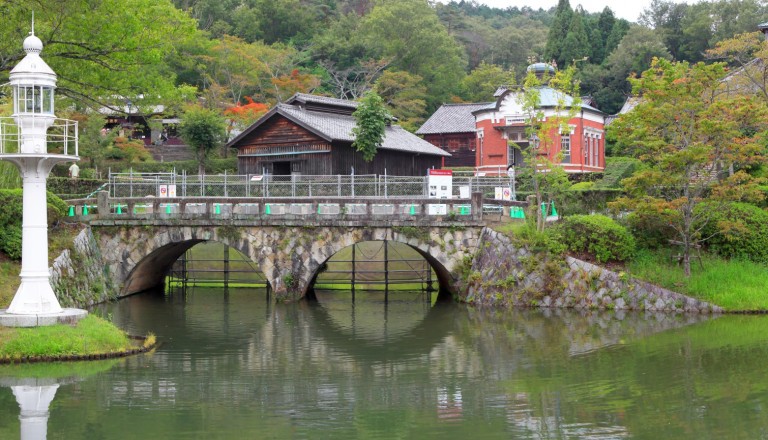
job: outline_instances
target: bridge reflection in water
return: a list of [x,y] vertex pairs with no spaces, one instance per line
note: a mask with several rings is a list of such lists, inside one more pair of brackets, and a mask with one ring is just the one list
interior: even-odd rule
[[[59,438],[243,438],[243,434],[271,438],[527,438],[729,438],[759,438],[765,417],[759,409],[768,403],[761,366],[768,360],[766,344],[748,335],[765,333],[768,321],[745,317],[674,316],[647,314],[613,314],[564,311],[478,310],[415,295],[406,298],[396,291],[386,304],[362,293],[354,304],[338,292],[318,292],[317,300],[278,305],[264,299],[264,291],[241,289],[220,290],[193,288],[184,295],[136,295],[99,309],[132,334],[155,332],[162,344],[154,353],[121,360],[108,369],[76,384],[60,385],[50,410],[49,431]],[[0,438],[15,438],[19,433],[18,405],[9,389],[0,394]],[[735,391],[733,383],[754,384]]]

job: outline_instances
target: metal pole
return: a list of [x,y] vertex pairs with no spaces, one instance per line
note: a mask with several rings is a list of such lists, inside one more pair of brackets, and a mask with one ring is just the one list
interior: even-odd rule
[[389,303],[388,302],[388,287],[389,282],[388,263],[388,243],[386,239],[384,241],[384,263],[385,285],[385,304]]
[[351,195],[354,199],[355,195],[355,191],[354,172],[354,167],[352,167],[351,170]]
[[433,283],[432,278],[432,268],[430,264],[425,259],[424,263],[426,264],[427,274],[427,291],[431,293],[434,289],[432,283]]
[[384,172],[384,198],[388,198],[387,179],[387,171],[385,167]]
[[182,262],[182,291],[185,292],[187,287],[188,272],[187,271],[187,255],[188,251],[182,255],[182,259],[181,264]]
[[227,171],[225,168],[224,173],[224,196],[227,197],[228,197],[227,178]]
[[132,166],[129,171],[129,192],[131,199],[133,196],[133,173]]
[[225,245],[224,252],[224,287],[228,289],[229,279],[229,272],[230,268],[229,266],[230,256],[230,252],[229,254],[230,247],[227,245]]
[[356,244],[353,244],[352,247],[352,300],[353,304],[355,300],[355,281],[356,275],[355,270],[356,262],[355,264],[356,256]]

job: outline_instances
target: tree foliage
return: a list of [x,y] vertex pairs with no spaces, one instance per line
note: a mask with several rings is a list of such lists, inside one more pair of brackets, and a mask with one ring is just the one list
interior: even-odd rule
[[374,86],[374,90],[382,99],[389,113],[398,119],[398,123],[405,129],[411,131],[416,131],[426,117],[426,89],[419,76],[410,74],[406,72],[388,70],[382,74]]
[[[528,125],[525,129],[530,145],[522,150],[526,166],[521,170],[520,179],[530,184],[535,203],[534,207],[536,214],[529,218],[536,218],[536,230],[544,231],[545,219],[538,211],[540,205],[554,201],[560,202],[566,190],[571,187],[561,163],[561,158],[551,155],[560,133],[571,131],[568,123],[577,113],[581,107],[578,81],[575,80],[576,69],[572,66],[563,70],[557,70],[552,78],[546,74],[540,78],[531,69],[526,77],[522,92],[516,96]],[[546,116],[540,104],[540,97],[543,87],[551,88],[556,100],[554,108]]]
[[355,138],[352,146],[363,155],[364,160],[368,162],[372,161],[383,141],[387,124],[391,118],[384,105],[383,99],[374,91],[370,91],[360,100],[360,104],[353,114],[356,121],[356,125],[352,132]]
[[174,72],[168,68],[167,60],[176,50],[179,43],[194,37],[196,32],[193,21],[167,1],[145,0],[103,0],[96,2],[80,0],[42,0],[34,2],[3,2],[0,7],[5,25],[0,28],[0,71],[7,77],[8,72],[23,56],[21,43],[28,33],[33,10],[35,14],[35,33],[44,43],[43,58],[58,75],[57,95],[71,98],[81,107],[99,107],[103,105],[122,107],[126,99],[139,108],[156,105],[160,96],[166,104],[182,97],[176,87]]
[[194,149],[199,165],[198,171],[200,175],[204,174],[206,162],[211,153],[225,141],[226,137],[226,124],[225,120],[218,112],[200,107],[196,106],[187,109],[183,117],[179,126],[179,135],[187,144]]
[[[765,153],[762,139],[768,114],[766,104],[753,96],[729,96],[721,91],[719,83],[725,72],[723,64],[693,64],[656,59],[640,78],[632,79],[633,91],[644,98],[633,111],[621,116],[610,128],[622,149],[643,161],[647,167],[622,182],[628,195],[614,203],[616,208],[633,210],[646,215],[662,217],[672,230],[681,246],[685,273],[690,276],[690,251],[708,238],[702,232],[721,202],[735,198],[760,198],[754,180],[742,171],[723,179],[722,170],[737,169],[763,159]],[[696,209],[704,201],[709,203],[710,209]]]

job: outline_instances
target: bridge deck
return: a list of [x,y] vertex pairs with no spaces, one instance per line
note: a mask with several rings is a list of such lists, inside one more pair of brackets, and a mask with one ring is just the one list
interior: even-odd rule
[[[483,226],[482,194],[476,193],[470,199],[382,198],[224,198],[218,197],[160,198],[110,198],[106,192],[101,192],[98,198],[71,200],[68,214],[71,220],[106,226],[117,225],[195,226],[204,225],[218,225],[251,226],[255,225],[376,227],[381,226],[443,226],[448,225]],[[525,202],[511,202],[523,207]]]

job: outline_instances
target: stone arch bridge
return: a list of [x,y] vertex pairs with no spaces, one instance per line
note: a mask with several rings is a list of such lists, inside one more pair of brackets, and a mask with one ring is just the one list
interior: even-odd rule
[[77,213],[72,219],[90,224],[105,270],[117,287],[119,297],[160,286],[172,264],[192,246],[205,241],[217,241],[236,249],[256,263],[267,278],[277,301],[290,301],[302,298],[311,286],[319,270],[328,259],[345,247],[364,241],[387,240],[406,244],[421,254],[435,270],[442,291],[458,294],[460,266],[476,253],[484,224],[479,194],[468,200],[441,201],[432,199],[400,201],[376,199],[335,200],[215,199],[111,199],[101,193],[97,202],[81,201],[73,206]]

